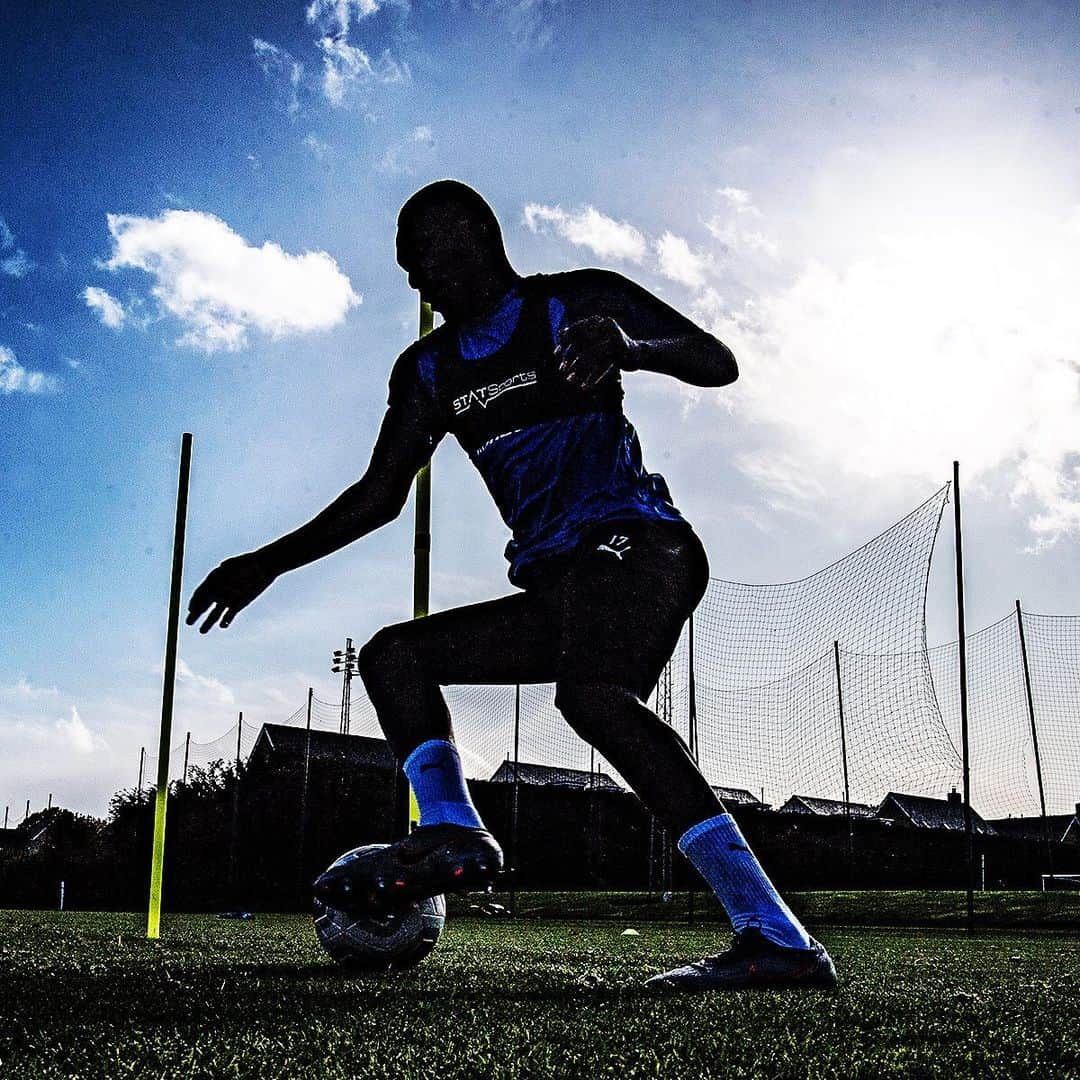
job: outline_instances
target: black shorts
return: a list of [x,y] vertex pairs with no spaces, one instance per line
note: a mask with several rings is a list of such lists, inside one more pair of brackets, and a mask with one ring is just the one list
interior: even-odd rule
[[556,629],[555,681],[612,683],[633,688],[643,699],[650,694],[675,648],[682,628],[706,591],[709,573],[707,557],[699,538],[687,523],[635,519],[604,524],[589,531],[569,555],[555,559],[531,578],[526,590]]
[[590,529],[572,551],[538,564],[522,592],[479,604],[448,610],[390,628],[395,637],[408,642],[425,675],[441,685],[539,683],[615,684],[631,689],[643,700],[650,695],[675,648],[682,628],[706,591],[709,572],[707,557],[699,538],[687,523],[634,519],[609,523]]

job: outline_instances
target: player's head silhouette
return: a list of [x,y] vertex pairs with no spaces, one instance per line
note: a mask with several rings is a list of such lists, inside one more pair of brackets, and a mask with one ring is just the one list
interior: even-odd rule
[[510,289],[517,277],[505,253],[501,229],[493,210],[475,190],[456,180],[440,180],[423,187],[408,199],[399,213],[397,235],[397,261],[408,274],[409,284],[448,321],[459,321],[484,312]]

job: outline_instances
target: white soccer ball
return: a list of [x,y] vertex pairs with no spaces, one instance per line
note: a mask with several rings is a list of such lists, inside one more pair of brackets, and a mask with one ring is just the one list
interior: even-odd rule
[[[381,971],[398,970],[419,964],[435,947],[445,922],[446,908],[444,896],[440,896],[413,902],[403,909],[391,912],[348,913],[328,906],[316,899],[314,906],[314,929],[321,945],[335,962],[353,971]],[[343,854],[332,866],[337,866],[386,845],[368,845]]]

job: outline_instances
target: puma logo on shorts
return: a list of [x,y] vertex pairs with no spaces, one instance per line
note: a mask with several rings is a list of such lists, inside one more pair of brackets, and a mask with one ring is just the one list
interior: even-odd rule
[[597,546],[596,551],[606,551],[612,553],[621,561],[624,553],[630,550],[631,546],[629,538],[627,536],[616,533],[605,543],[602,543]]

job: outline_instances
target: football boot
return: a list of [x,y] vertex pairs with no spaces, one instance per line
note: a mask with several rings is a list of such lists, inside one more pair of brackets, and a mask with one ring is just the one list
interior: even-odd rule
[[705,991],[762,988],[805,987],[826,989],[836,987],[837,979],[833,962],[822,945],[811,938],[809,948],[801,949],[777,945],[767,938],[755,927],[748,927],[735,936],[732,945],[727,951],[651,977],[644,985],[653,990]]
[[434,824],[417,828],[408,836],[391,844],[361,849],[355,859],[339,860],[314,882],[314,892],[317,899],[327,906],[348,912],[383,909],[389,910],[448,892],[465,892],[489,887],[503,867],[502,851],[492,835],[485,829],[452,824]]

